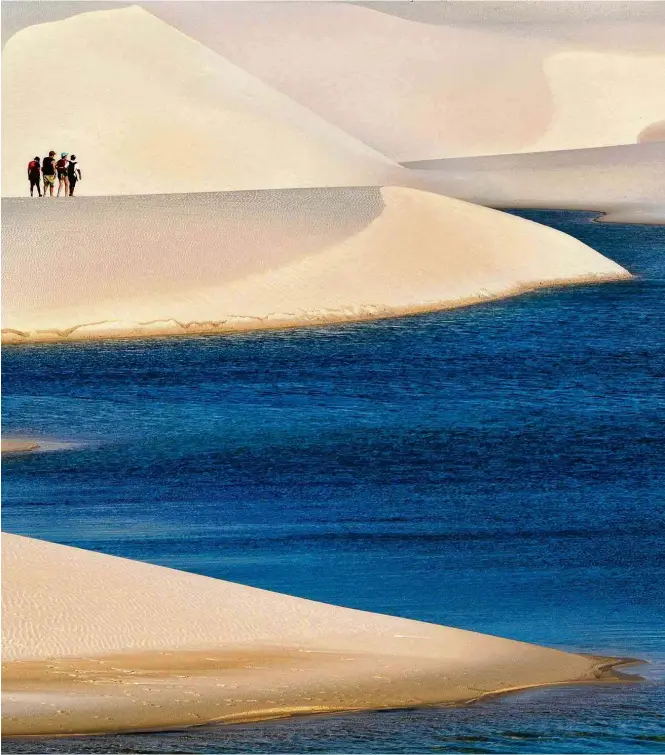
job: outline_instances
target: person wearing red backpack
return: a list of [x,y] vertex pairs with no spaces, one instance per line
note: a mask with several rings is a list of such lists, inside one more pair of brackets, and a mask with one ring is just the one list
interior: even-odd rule
[[40,159],[38,156],[29,162],[28,169],[28,176],[30,184],[30,197],[34,196],[34,189],[36,186],[39,197],[41,197],[41,168]]

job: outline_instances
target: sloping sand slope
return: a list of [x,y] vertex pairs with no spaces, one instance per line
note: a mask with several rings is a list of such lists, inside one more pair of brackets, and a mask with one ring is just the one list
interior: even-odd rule
[[398,167],[385,158],[142,9],[134,7],[119,10],[85,13],[69,19],[25,28],[9,40],[3,54],[3,196],[27,195],[26,161],[51,150],[77,153],[85,176],[76,193],[92,195],[132,194],[385,183]]
[[[546,285],[631,277],[621,267],[574,239],[549,228],[491,210],[425,192],[391,187],[378,190],[318,190],[314,192],[277,192],[144,198],[133,214],[123,211],[130,199],[116,198],[82,200],[75,204],[38,203],[27,200],[5,200],[3,339],[13,341],[227,331],[344,321],[445,308],[508,295]],[[294,217],[290,239],[259,209],[272,204],[276,217]],[[319,202],[335,211],[335,222],[328,228],[325,209],[318,219],[307,208]],[[52,232],[56,215],[68,234],[61,236]],[[354,209],[345,217],[344,204],[353,201]],[[226,238],[227,228],[243,228]],[[294,197],[302,204],[294,213]]]
[[495,207],[559,208],[602,211],[608,213],[602,220],[610,222],[665,223],[665,141],[639,144],[590,149],[414,162],[406,164],[414,170],[411,179],[415,185],[465,200]]
[[4,533],[2,542],[3,584],[3,734],[87,732],[237,720],[328,710],[467,701],[488,693],[529,686],[596,679],[618,659],[585,657],[451,628],[331,606],[209,578]]
[[564,11],[540,22],[536,8],[530,23],[510,23],[522,15],[522,3],[505,4],[501,17],[495,17],[496,4],[465,19],[464,10],[473,3],[401,3],[420,18],[435,17],[440,5],[447,16],[445,23],[420,23],[348,3],[194,3],[150,2],[149,10],[351,134],[400,161],[474,155],[582,148],[634,142],[646,125],[665,118],[665,12],[658,18],[640,19],[627,4],[605,24],[602,17],[590,21],[580,14],[570,16]]

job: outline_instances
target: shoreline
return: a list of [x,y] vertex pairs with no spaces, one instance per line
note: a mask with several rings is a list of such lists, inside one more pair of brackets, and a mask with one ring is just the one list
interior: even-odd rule
[[606,225],[646,226],[648,227],[665,225],[665,215],[661,218],[648,221],[638,220],[630,220],[629,208],[619,208],[602,210],[596,209],[584,209],[577,207],[565,207],[514,205],[481,205],[504,212],[518,211],[537,212],[559,212],[585,214],[595,216],[589,218],[589,222]]
[[[260,651],[221,651],[213,648],[199,651],[161,652],[160,656],[215,656],[237,670],[247,662],[275,662],[271,674],[262,674],[252,687],[241,672],[231,679],[218,672],[213,676],[203,673],[182,683],[165,669],[156,674],[123,669],[123,654],[96,658],[48,659],[41,661],[14,661],[3,665],[3,694],[39,698],[41,706],[58,707],[55,718],[36,710],[38,700],[3,701],[3,737],[12,740],[96,736],[114,733],[144,733],[211,725],[249,724],[293,717],[436,707],[458,707],[475,704],[488,699],[533,689],[568,686],[640,683],[644,677],[624,673],[621,669],[646,662],[637,658],[582,655],[589,663],[586,674],[567,680],[535,682],[488,690],[473,687],[445,689],[441,682],[450,678],[437,669],[413,671],[412,663],[400,665],[391,655],[382,658],[392,666],[385,674],[397,673],[400,679],[391,685],[388,693],[369,678],[347,673],[350,661],[375,664],[382,657],[351,658],[344,654],[298,648]],[[295,675],[306,677],[305,683],[291,685],[285,693],[259,689],[258,683],[278,686]],[[31,668],[23,685],[35,685],[35,666],[45,686],[36,692],[26,692],[17,681],[26,665]],[[95,693],[85,695],[85,704],[76,709],[77,685],[95,684]],[[130,664],[145,663],[150,654],[125,654]],[[67,675],[70,681],[48,685],[48,674]],[[240,687],[231,704],[219,687],[228,689]],[[160,708],[160,713],[144,712],[141,720],[137,720],[136,705],[144,711],[148,708]],[[140,692],[117,691],[127,685],[127,675],[131,675],[131,684]],[[104,677],[103,663],[115,664],[111,669],[117,675]],[[303,652],[322,663],[303,663]],[[242,709],[218,714],[225,704]],[[292,666],[286,674],[282,663]],[[94,667],[98,676],[88,672]],[[389,678],[375,675],[371,679]],[[62,709],[69,704],[70,711]]]
[[[295,319],[243,316],[232,326],[227,326],[228,320],[211,322],[181,322],[173,319],[163,318],[147,322],[128,323],[126,328],[102,330],[98,327],[104,323],[86,323],[63,330],[43,330],[31,332],[8,328],[2,330],[2,346],[90,341],[129,340],[145,340],[154,338],[196,335],[228,335],[253,331],[283,330],[367,322],[426,314],[469,307],[487,303],[501,301],[526,294],[550,289],[634,280],[635,276],[628,272],[621,274],[600,274],[574,277],[557,281],[519,285],[498,294],[479,295],[450,302],[433,303],[420,306],[365,312],[349,313],[343,310],[321,314],[304,315]],[[85,333],[86,328],[92,329]]]

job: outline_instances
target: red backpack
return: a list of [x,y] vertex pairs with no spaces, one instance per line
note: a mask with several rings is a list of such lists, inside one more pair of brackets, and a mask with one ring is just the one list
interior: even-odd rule
[[40,171],[40,164],[34,160],[33,160],[29,162],[28,171],[31,173],[39,173]]

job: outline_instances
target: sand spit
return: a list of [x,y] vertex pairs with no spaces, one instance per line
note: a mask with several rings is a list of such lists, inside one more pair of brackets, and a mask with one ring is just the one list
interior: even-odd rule
[[452,628],[328,605],[160,567],[9,534],[3,534],[3,734],[8,735],[85,733],[251,720],[314,712],[468,702],[488,694],[534,686],[621,678],[609,670],[621,660],[578,655]]
[[412,184],[465,200],[493,207],[587,210],[607,213],[602,222],[646,223],[665,224],[665,183],[662,178],[665,167],[665,141],[578,150],[420,161],[404,164],[412,170]]
[[28,438],[3,438],[0,445],[2,455],[29,452],[40,449],[39,443],[32,439]]
[[[64,203],[44,206],[28,200],[4,201],[4,339],[6,343],[231,331],[342,322],[435,310],[479,302],[551,285],[630,278],[627,271],[580,242],[555,230],[489,209],[413,189],[389,187],[384,189],[259,192],[153,198],[131,204],[129,198],[99,198],[76,202],[75,209]],[[66,235],[52,234],[55,215],[68,230]]]
[[[84,174],[76,192],[81,195],[145,194],[316,186],[347,186],[385,183],[401,170],[396,164],[139,7],[84,13],[65,20],[28,27],[9,39],[3,53],[3,152],[13,158],[2,163],[3,196],[27,195],[26,161],[36,154],[45,155],[49,149],[77,152]],[[44,118],[44,92],[61,91],[66,81],[66,106],[52,107],[48,118]],[[68,50],[59,57],[57,66],[52,65],[52,49]]]

